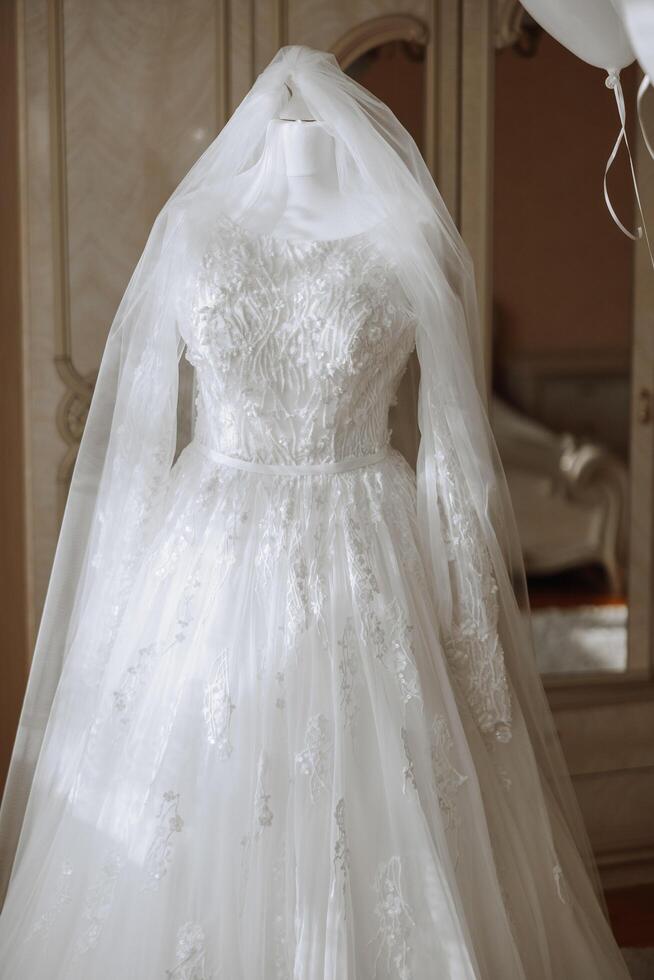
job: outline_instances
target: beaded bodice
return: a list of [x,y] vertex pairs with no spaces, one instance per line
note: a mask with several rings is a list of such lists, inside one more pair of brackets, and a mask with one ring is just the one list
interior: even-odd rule
[[251,233],[226,218],[218,219],[205,253],[195,287],[191,320],[186,327],[187,357],[197,371],[197,434],[202,441],[222,453],[264,463],[324,463],[377,452],[389,441],[388,412],[415,341],[415,321],[394,269],[366,233],[347,238],[322,241],[289,240]]

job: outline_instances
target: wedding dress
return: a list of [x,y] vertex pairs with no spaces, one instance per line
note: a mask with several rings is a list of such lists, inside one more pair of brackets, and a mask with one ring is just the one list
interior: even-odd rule
[[[410,354],[418,343],[424,400],[431,362],[416,297],[379,218],[357,233],[315,240],[279,236],[229,212],[192,204],[175,227],[173,258],[153,280],[134,280],[118,318],[133,329],[99,386],[70,506],[77,519],[102,432],[105,450],[74,600],[65,620],[64,656],[43,726],[43,669],[27,701],[5,807],[6,828],[11,828],[33,739],[41,746],[0,929],[2,980],[269,980],[514,980],[612,980],[627,977],[581,853],[585,845],[558,758],[548,714],[525,694],[539,682],[510,653],[514,626],[506,583],[483,520],[463,479],[465,456],[448,436],[458,417],[441,402],[441,419],[423,413],[418,477],[389,442],[388,414]],[[342,74],[326,55],[297,48],[282,51],[264,78],[267,92],[292,70],[307,92]],[[161,383],[181,348],[195,373],[194,436],[173,461],[177,382]],[[60,591],[44,620],[50,644],[62,617]],[[167,347],[154,306],[178,327]],[[64,566],[70,575],[72,545],[65,539]],[[439,529],[442,562],[431,552]],[[264,157],[275,136],[266,127]]]

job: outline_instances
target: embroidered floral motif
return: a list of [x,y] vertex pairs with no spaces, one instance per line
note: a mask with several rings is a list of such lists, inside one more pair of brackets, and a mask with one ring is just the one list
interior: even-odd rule
[[414,763],[410,750],[407,731],[404,727],[400,730],[405,754],[406,765],[403,771],[404,779],[403,791],[406,795],[407,783],[410,783],[415,790],[417,788]]
[[84,924],[84,928],[75,945],[75,956],[83,956],[96,945],[100,937],[103,927],[111,912],[113,904],[116,885],[123,868],[124,860],[122,854],[115,852],[108,856],[102,865],[96,878],[89,888],[86,897],[82,920]]
[[272,826],[274,815],[270,805],[271,794],[266,791],[266,780],[268,768],[268,760],[266,754],[262,753],[259,761],[257,778],[256,795],[256,813],[257,821],[262,828]]
[[273,865],[272,877],[274,894],[273,945],[273,963],[275,980],[287,980],[292,975],[292,971],[289,967],[289,956],[286,920],[287,910],[286,867],[286,847],[283,841],[279,857]]
[[463,477],[456,474],[453,453],[446,451],[444,443],[439,443],[436,453],[436,468],[439,479],[438,503],[450,565],[450,577],[453,594],[453,623],[445,642],[445,652],[451,667],[461,685],[480,731],[503,743],[511,739],[511,702],[498,626],[499,615],[498,590],[489,553],[484,542],[477,514],[461,489]]
[[409,622],[405,612],[395,597],[386,610],[385,620],[386,627],[383,631],[383,644],[378,653],[378,657],[386,667],[396,675],[404,702],[421,699],[412,638],[413,626]]
[[395,855],[385,864],[381,865],[376,876],[375,887],[377,898],[375,913],[379,923],[377,935],[378,951],[375,966],[375,977],[380,959],[384,960],[387,976],[392,974],[400,980],[412,980],[410,939],[414,923],[410,908],[402,893],[401,880],[401,859]]
[[246,834],[240,840],[240,847],[241,851],[238,896],[239,917],[243,916],[249,878],[251,860],[252,838],[252,834]]
[[508,792],[512,789],[513,782],[508,770],[502,764],[496,764],[496,771],[503,789]]
[[120,683],[113,693],[112,716],[124,730],[128,729],[132,722],[132,712],[139,694],[145,687],[155,668],[157,662],[178,645],[185,641],[187,632],[193,621],[193,601],[202,581],[194,573],[183,589],[177,612],[177,617],[172,638],[162,646],[152,643],[138,650],[135,662],[126,669]]
[[28,933],[25,941],[35,938],[44,939],[50,934],[63,908],[70,903],[72,895],[72,883],[73,867],[66,861],[61,867],[54,900],[50,906],[37,919]]
[[154,885],[167,874],[173,853],[175,836],[182,832],[184,822],[179,812],[180,794],[171,790],[164,793],[162,800],[156,815],[157,825],[154,837],[148,851],[145,864],[146,872]]
[[279,559],[283,551],[287,546],[294,517],[295,501],[292,495],[288,494],[287,488],[281,483],[275,483],[271,489],[264,517],[259,526],[260,537],[256,565],[259,587],[264,591],[272,579]]
[[119,686],[113,693],[113,708],[115,716],[123,727],[127,727],[131,721],[130,710],[138,692],[144,685],[153,668],[153,663],[157,649],[157,645],[153,643],[138,650],[136,662],[127,668]]
[[235,707],[230,697],[228,670],[227,660],[229,651],[226,647],[221,652],[217,658],[211,671],[209,679],[205,687],[203,710],[209,743],[216,746],[218,757],[225,760],[231,755],[233,748],[230,738],[231,717]]
[[288,588],[286,605],[287,619],[287,642],[289,649],[293,649],[297,640],[308,628],[310,615],[310,601],[307,563],[302,550],[300,535],[296,533],[289,565]]
[[568,904],[566,897],[566,886],[564,874],[562,867],[558,861],[557,861],[552,870],[558,897],[561,902],[566,905]]
[[343,885],[345,891],[349,869],[349,850],[347,842],[347,838],[345,822],[345,806],[344,799],[340,798],[335,809],[334,814],[337,834],[334,849],[334,866],[336,871],[340,873]]
[[205,946],[205,936],[204,929],[198,923],[188,922],[180,928],[177,934],[176,946],[175,965],[172,969],[166,971],[166,980],[212,980],[207,968]]
[[445,817],[446,826],[451,827],[457,825],[456,798],[459,790],[466,781],[468,777],[458,772],[450,760],[450,753],[453,747],[453,741],[447,723],[443,717],[437,717],[434,721],[432,728],[431,753],[433,774],[440,807]]
[[353,516],[348,516],[346,520],[345,529],[348,559],[355,597],[359,608],[368,614],[372,609],[380,590],[369,557],[368,548],[360,527]]
[[355,717],[357,708],[355,693],[357,671],[356,650],[356,636],[351,619],[348,618],[342,637],[338,642],[341,652],[338,665],[340,679],[339,688],[339,704],[346,727],[351,727]]
[[[355,236],[350,242],[289,242],[253,234],[223,216],[217,219],[195,286],[190,322],[186,325],[187,359],[194,365],[203,396],[199,414],[208,411],[222,451],[253,460],[273,462],[319,462],[377,451],[386,440],[388,406],[415,341],[415,317],[407,311],[405,297],[393,268],[366,236]],[[275,569],[277,515],[270,513],[272,536],[262,546],[261,582]],[[348,329],[334,330],[335,319]]]
[[312,803],[327,789],[329,754],[331,744],[329,730],[329,723],[324,715],[320,714],[311,717],[308,722],[305,737],[305,749],[296,755],[296,765],[301,773],[309,778],[310,795]]

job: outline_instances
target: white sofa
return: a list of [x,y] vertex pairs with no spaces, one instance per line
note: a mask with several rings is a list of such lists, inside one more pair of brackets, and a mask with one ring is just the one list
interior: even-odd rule
[[627,472],[623,463],[602,447],[578,440],[568,434],[557,434],[516,411],[500,399],[494,398],[491,408],[492,424],[513,501],[527,574],[536,575],[552,573],[590,564],[599,564],[605,569],[611,590],[618,593],[624,589],[628,490]]

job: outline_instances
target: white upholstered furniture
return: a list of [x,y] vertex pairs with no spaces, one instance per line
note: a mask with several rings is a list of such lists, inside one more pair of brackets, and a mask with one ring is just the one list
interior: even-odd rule
[[503,401],[495,398],[492,405],[493,427],[513,500],[527,573],[532,575],[553,573],[580,566],[598,564],[605,569],[611,590],[618,591],[623,588],[627,497],[627,473],[623,463],[600,446],[578,440],[568,434],[557,434],[516,411]]

